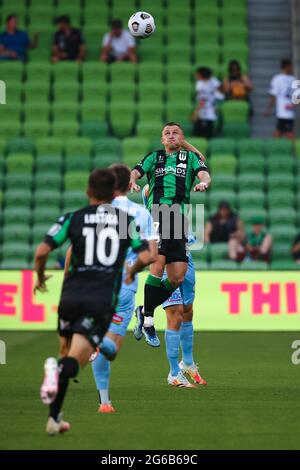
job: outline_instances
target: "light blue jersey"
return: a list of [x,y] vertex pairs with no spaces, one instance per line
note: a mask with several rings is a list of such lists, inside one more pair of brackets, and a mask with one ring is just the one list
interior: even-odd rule
[[[137,275],[132,283],[128,285],[124,283],[126,272],[124,267],[123,274],[123,280],[119,295],[119,299],[116,312],[109,327],[109,331],[122,336],[125,336],[129,324],[132,317],[135,305],[135,295],[138,285]],[[153,220],[151,214],[142,206],[131,201],[125,196],[119,196],[113,200],[112,204],[127,213],[134,218],[136,226],[139,227],[141,238],[145,239],[149,241],[158,239],[155,230]],[[130,247],[127,253],[126,260],[126,264],[133,265],[137,258],[137,256]]]

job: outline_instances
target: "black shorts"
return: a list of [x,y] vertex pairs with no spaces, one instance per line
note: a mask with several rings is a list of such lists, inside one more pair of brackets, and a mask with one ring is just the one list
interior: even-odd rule
[[[185,236],[185,227],[187,221],[182,213],[179,214],[179,218],[176,220],[180,223],[177,224],[173,215],[173,213],[170,220],[170,225],[167,231],[165,232],[166,227],[163,225],[165,224],[164,219],[161,212],[159,215],[159,223],[158,230],[159,236],[158,249],[158,253],[166,257],[166,264],[174,262],[188,262],[187,249],[187,239]],[[156,218],[154,215],[154,219]]]
[[282,119],[278,118],[277,121],[277,129],[281,134],[289,133],[293,132],[294,128],[294,120],[292,119]]
[[86,337],[93,347],[98,346],[101,342],[109,327],[114,313],[113,308],[99,303],[91,302],[77,302],[64,300],[60,302],[58,310],[58,329],[59,335],[67,338],[71,338],[76,333],[80,334]]
[[197,119],[194,123],[194,132],[195,136],[202,137],[209,139],[210,139],[215,136],[214,135],[214,121],[210,120]]

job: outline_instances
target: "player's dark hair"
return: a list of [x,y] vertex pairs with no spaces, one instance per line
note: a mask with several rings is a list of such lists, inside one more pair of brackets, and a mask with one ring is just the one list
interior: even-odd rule
[[290,66],[292,65],[292,61],[290,59],[286,58],[285,58],[281,60],[281,69],[285,69],[285,68]]
[[116,178],[116,184],[115,189],[120,192],[124,193],[128,191],[129,184],[131,175],[129,167],[123,164],[112,164],[114,165],[110,165],[109,169],[115,174]]
[[212,76],[212,71],[211,69],[207,67],[201,66],[202,67],[198,67],[196,72],[201,75],[204,79],[210,79]]
[[115,19],[111,21],[111,25],[112,29],[122,29],[123,25],[123,24],[122,20],[118,19]]
[[171,122],[167,122],[163,127],[163,131],[165,128],[165,127],[170,126],[175,126],[179,127],[182,131],[183,133],[184,131],[182,127],[178,122],[170,121]]
[[108,201],[110,202],[113,198],[113,194],[115,189],[116,181],[116,176],[111,170],[107,169],[95,169],[89,176],[88,184],[89,196],[101,201]]
[[6,18],[6,24],[13,18],[17,18],[17,15],[15,14],[9,14]]

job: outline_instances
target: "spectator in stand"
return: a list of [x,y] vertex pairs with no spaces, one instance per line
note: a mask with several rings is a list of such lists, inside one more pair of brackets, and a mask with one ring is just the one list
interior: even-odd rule
[[116,19],[112,21],[111,26],[111,31],[105,34],[103,38],[102,50],[101,52],[100,59],[105,62],[112,63],[112,62],[129,61],[133,63],[137,62],[136,46],[134,38],[131,35],[126,29],[123,29],[123,25],[121,20]]
[[276,102],[276,107],[277,127],[274,136],[278,138],[283,137],[293,140],[295,139],[294,127],[295,113],[295,106],[292,101],[292,96],[294,91],[293,84],[297,79],[292,73],[292,62],[288,59],[283,59],[281,62],[281,70],[279,74],[275,75],[272,79],[269,92],[270,96],[267,108],[264,114],[265,117],[271,115],[273,108]]
[[241,256],[244,252],[243,241],[244,243],[245,237],[244,226],[237,214],[232,211],[228,201],[220,201],[217,213],[210,217],[205,226],[204,240],[206,244],[211,243],[228,243],[228,255],[231,260],[237,261],[241,261]]
[[18,29],[18,17],[14,14],[10,14],[6,19],[6,31],[0,34],[0,60],[15,60],[26,61],[27,57],[27,50],[31,48],[36,48],[38,44],[38,34],[34,35],[31,42],[27,32]]
[[64,15],[59,17],[55,20],[55,23],[58,24],[58,29],[54,35],[53,45],[52,52],[52,62],[57,62],[62,60],[66,60],[82,62],[84,60],[86,49],[84,40],[82,34],[80,30],[72,27],[69,16]]
[[221,84],[219,80],[213,76],[211,68],[206,67],[198,67],[196,74],[196,92],[197,106],[192,116],[192,120],[194,123],[194,136],[204,137],[208,139],[212,138],[214,135],[214,124],[217,119],[216,104],[218,100],[223,100],[224,96],[220,91]]
[[291,251],[293,258],[297,264],[300,264],[300,232],[296,237],[294,241],[292,246]]
[[222,90],[226,97],[226,99],[243,100],[249,100],[249,94],[252,90],[252,84],[248,76],[242,74],[240,63],[235,60],[231,60],[228,66],[228,76],[224,78],[222,86]]
[[247,235],[246,246],[246,255],[252,260],[259,260],[267,262],[270,262],[271,255],[272,241],[272,237],[266,229],[263,217],[257,216],[251,220],[252,226],[252,231]]

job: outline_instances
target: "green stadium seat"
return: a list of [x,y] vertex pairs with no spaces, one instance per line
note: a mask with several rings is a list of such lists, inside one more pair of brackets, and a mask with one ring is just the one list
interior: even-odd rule
[[[51,10],[45,10],[47,11],[40,10],[42,11],[37,11],[30,16],[30,27],[28,32],[31,37],[38,32],[39,36],[38,44],[36,48],[29,50],[29,56],[30,64],[34,65],[36,63],[38,64],[45,60],[49,61],[50,60],[53,42],[54,28],[51,22],[50,16],[52,16]],[[38,80],[38,76],[35,76],[34,80]],[[30,78],[27,78],[27,82],[31,80]],[[50,65],[47,61],[45,64]],[[42,23],[41,22],[41,17],[43,18]],[[44,75],[44,72],[41,74]],[[45,25],[45,21],[47,22]]]
[[66,172],[79,171],[85,171],[89,172],[91,168],[91,158],[88,156],[83,156],[80,154],[76,154],[78,155],[70,155],[65,158],[65,170]]
[[277,242],[273,244],[272,249],[272,265],[275,260],[290,260],[292,255],[291,254],[291,244],[288,242]]
[[155,102],[155,99],[154,102],[149,101],[145,102],[139,102],[137,109],[139,118],[139,121],[144,122],[151,122],[156,119],[162,122],[163,114],[164,107],[162,101]]
[[240,155],[239,162],[239,169],[240,173],[245,173],[249,172],[252,173],[256,171],[262,174],[264,173],[265,169],[266,161],[264,157],[260,154],[254,155],[256,154],[249,153],[248,155],[246,154]]
[[123,139],[122,143],[123,163],[127,165],[131,168],[146,155],[149,151],[150,143],[148,138],[142,138],[135,137]]
[[271,263],[271,266],[272,270],[287,271],[296,271],[300,269],[300,265],[295,262],[296,261],[292,261],[286,260],[288,261],[283,260],[279,260]]
[[[186,43],[176,44],[168,43],[168,44],[165,51],[168,62],[168,64],[172,64],[178,63],[179,60],[180,62],[181,63],[190,64],[191,62],[191,56],[192,50],[190,44]],[[180,66],[179,69],[180,71]]]
[[36,191],[47,188],[55,189],[60,192],[62,185],[62,179],[61,174],[45,173],[42,174],[37,174],[35,177],[35,189]]
[[31,174],[23,173],[17,172],[19,173],[14,173],[8,174],[5,176],[5,180],[6,188],[9,189],[16,189],[16,190],[20,189],[20,187],[23,189],[31,189],[32,187],[32,176]]
[[249,207],[242,207],[239,212],[239,215],[241,219],[246,225],[250,225],[254,217],[262,217],[266,222],[267,220],[267,215],[266,210],[262,207],[251,206]]
[[36,173],[58,173],[58,174],[62,171],[63,165],[63,160],[61,155],[59,154],[60,155],[55,155],[43,156],[45,155],[39,156],[36,160]]
[[96,82],[94,78],[92,80],[90,79],[84,79],[84,81],[82,85],[82,88],[83,100],[91,101],[96,100],[106,101],[109,91],[109,85],[107,82],[103,81],[99,81],[99,79],[98,78]]
[[141,123],[143,122],[138,122],[137,127],[137,133],[138,137],[143,137],[147,138],[152,139],[156,138],[161,135],[162,125],[161,123],[157,122],[149,122]]
[[51,64],[47,62],[42,61],[40,62],[29,62],[26,67],[26,74],[27,82],[35,81],[43,81],[47,82],[49,81],[52,74],[52,66]]
[[39,121],[44,123],[47,122],[48,124],[49,116],[49,109],[47,104],[41,103],[32,103],[28,102],[30,103],[25,103],[23,109],[26,123]]
[[182,102],[178,100],[177,102],[168,102],[166,106],[166,118],[168,122],[172,121],[179,122],[183,120],[188,120],[191,114],[192,110],[192,106],[190,102],[182,101],[184,102]]
[[222,38],[223,36],[223,44],[227,45],[228,44],[234,44],[232,43],[241,44],[247,44],[248,40],[248,32],[247,28],[238,26],[231,26],[233,27],[223,29],[222,34],[223,32]]
[[288,154],[288,153],[292,154],[293,152],[293,144],[291,140],[280,138],[282,139],[275,139],[265,140],[264,145],[266,153],[271,156],[271,158],[274,153],[280,154],[281,153]]
[[261,191],[260,193],[256,188],[254,190],[250,191],[249,190],[245,191],[241,191],[238,196],[238,200],[239,202],[240,208],[244,209],[249,208],[264,208],[265,206],[265,193]]
[[99,81],[99,83],[104,83],[106,80],[109,68],[107,64],[98,60],[99,59],[97,56],[97,61],[92,61],[84,63],[83,66],[82,70],[83,76],[83,81]]
[[89,61],[94,61],[99,60],[100,54],[103,35],[104,31],[105,33],[104,28],[100,29],[100,25],[98,23],[93,29],[93,24],[89,24],[89,29],[86,28],[84,32],[84,38],[86,42],[87,46],[86,55],[86,60]]
[[222,111],[224,120],[226,123],[231,122],[240,122],[242,123],[247,121],[249,112],[249,105],[247,101],[237,100],[227,100],[223,105]]
[[64,178],[64,187],[65,191],[74,190],[81,190],[85,192],[87,187],[89,172],[73,171],[71,172],[65,173]]
[[[192,76],[194,72],[194,69],[190,63],[181,63],[179,57],[178,59],[179,62],[177,64],[171,63],[167,63],[166,66],[166,76],[168,84],[175,83],[186,83],[190,84],[191,82]],[[178,70],[180,70],[180,74],[179,75]]]
[[36,145],[37,155],[60,155],[62,154],[63,144],[63,139],[61,138],[48,137],[44,138],[36,139]]
[[90,139],[88,138],[80,137],[70,138],[66,140],[64,147],[66,155],[80,155],[84,157],[89,157],[91,154],[92,148],[92,144]]
[[1,121],[1,131],[6,138],[9,139],[19,138],[21,131],[21,124],[16,122],[15,120],[12,120],[8,121]]
[[45,210],[45,207],[40,207],[38,206],[33,209],[32,214],[32,219],[34,224],[49,224],[49,229],[52,223],[53,225],[60,215],[61,215],[59,210],[55,207],[50,207]]
[[276,155],[271,155],[266,159],[267,163],[267,169],[269,176],[273,174],[278,174],[278,170],[282,165],[284,161],[284,169],[285,173],[294,173],[295,171],[295,158],[289,154],[285,155],[286,154],[280,154],[282,155],[274,154]]
[[191,41],[191,36],[192,30],[190,26],[191,25],[184,25],[182,26],[177,23],[174,25],[172,24],[168,25],[168,27],[165,32],[167,36],[168,40],[169,43],[181,45],[182,44],[189,44]]
[[116,105],[119,101],[120,103],[124,102],[128,102],[132,103],[134,100],[136,91],[135,84],[133,81],[123,81],[118,83],[116,79],[114,82],[111,82],[110,87],[111,104],[115,104]]
[[212,28],[216,28],[216,31],[219,27],[220,17],[220,13],[218,9],[216,9],[206,10],[205,15],[202,13],[201,9],[196,8],[195,11],[195,21],[197,29],[210,26]]
[[269,190],[275,189],[279,190],[280,187],[280,191],[284,188],[288,189],[290,188],[294,188],[294,175],[290,174],[285,174],[284,178],[282,178],[282,175],[278,174],[270,174],[268,177],[268,186]]
[[103,154],[95,156],[92,160],[92,169],[97,168],[106,168],[111,165],[116,163],[120,163],[120,160],[118,155],[114,154],[107,154],[103,153]]
[[97,139],[101,136],[105,137],[108,133],[108,125],[106,122],[98,120],[94,121],[93,120],[91,121],[83,121],[80,126],[80,135],[84,137],[87,137],[93,140]]
[[253,190],[254,188],[258,190],[263,190],[265,185],[265,181],[264,176],[263,174],[259,174],[254,172],[255,173],[252,173],[240,174],[237,180],[238,186],[239,186],[239,190],[243,189],[244,190]]
[[21,223],[28,223],[29,225],[31,218],[31,211],[29,207],[8,207],[4,209],[3,214],[4,224]]
[[72,25],[77,28],[81,26],[81,9],[79,5],[75,5],[71,4],[68,6],[63,3],[63,4],[57,6],[55,10],[55,16],[69,15],[71,22]]
[[14,223],[12,224],[4,224],[2,230],[3,242],[21,242],[23,241],[28,242],[30,234],[30,228],[29,224],[21,223]]
[[295,203],[295,195],[292,189],[284,190],[279,192],[278,189],[274,188],[273,190],[269,191],[268,196],[268,200],[269,208],[276,207],[284,208],[287,207],[293,207]]
[[2,155],[5,153],[7,142],[6,144],[6,139],[2,137],[0,137],[0,155]]
[[264,151],[263,139],[252,138],[248,138],[246,139],[242,139],[238,141],[237,142],[237,149],[240,156],[252,154],[254,156],[259,155],[259,156],[263,155]]
[[163,98],[165,90],[164,83],[161,81],[157,83],[152,80],[147,80],[144,82],[140,82],[138,90],[139,96],[139,107],[149,104],[153,105],[162,106],[163,104]]
[[56,102],[56,103],[65,102],[76,102],[78,101],[79,93],[79,84],[77,81],[71,82],[69,84],[69,82],[65,80],[63,81],[56,81],[53,89],[54,91],[54,98]]
[[163,64],[154,62],[153,63],[147,62],[141,62],[138,67],[139,83],[140,88],[142,87],[140,86],[146,82],[151,83],[155,82],[158,86],[159,86],[162,81],[164,70]]
[[108,138],[97,139],[99,140],[94,141],[94,153],[96,156],[100,156],[103,154],[111,154],[115,156],[120,158],[121,154],[121,150],[120,143],[119,139],[115,138],[111,138],[107,137]]
[[206,61],[217,63],[219,63],[221,55],[221,49],[219,45],[217,44],[208,44],[204,43],[200,43],[195,46],[195,57],[196,63],[201,64],[206,64]]
[[120,85],[120,77],[122,77],[122,82],[134,82],[137,70],[137,69],[136,65],[129,62],[117,62],[110,65],[110,75],[112,83],[115,82],[119,85]]
[[47,137],[49,134],[49,124],[48,122],[44,122],[37,120],[33,121],[26,121],[23,125],[23,134],[27,137],[37,138],[42,137]]
[[79,191],[73,190],[72,191],[68,191],[63,193],[63,203],[64,211],[66,211],[65,208],[70,207],[68,208],[73,207],[73,210],[77,210],[81,207],[88,205],[88,201],[87,197],[83,191]]
[[[15,139],[10,139],[7,143],[7,152],[10,153],[32,153],[32,155],[35,151],[35,146],[34,141],[30,138],[13,138]],[[2,127],[2,122],[1,125]]]
[[1,269],[4,270],[13,270],[28,269],[30,266],[28,262],[24,260],[5,260],[1,262]]
[[212,187],[211,185],[211,187],[214,191],[217,190],[229,190],[234,191],[236,187],[236,177],[233,175],[228,175],[218,174],[213,177]]
[[104,100],[100,100],[90,99],[91,100],[86,100],[82,102],[80,107],[81,113],[81,118],[82,122],[89,121],[105,121],[107,116],[107,106],[105,101]]
[[18,81],[21,82],[22,80],[23,75],[24,71],[24,66],[22,62],[14,61],[1,61],[1,80],[2,80],[7,83]]
[[247,44],[232,42],[234,43],[228,43],[227,41],[227,43],[223,45],[223,61],[226,65],[227,64],[232,60],[236,60],[241,62],[242,63],[247,63],[248,61],[249,49]]
[[55,83],[59,82],[62,83],[62,82],[66,82],[70,84],[79,80],[79,73],[81,69],[81,67],[79,63],[75,61],[60,61],[53,65],[53,71]]
[[242,263],[241,262],[240,268],[241,270],[246,271],[264,271],[269,269],[268,264],[262,261],[254,261],[248,262],[250,261],[246,261]]
[[0,158],[0,172],[2,176],[5,173],[6,169],[6,161],[5,157],[1,155]]
[[103,33],[108,31],[109,29],[108,12],[106,4],[101,3],[99,4],[95,3],[89,6],[85,5],[84,12],[84,26],[85,32],[84,37],[86,41],[86,34],[90,29],[95,30],[96,28],[101,31],[101,40],[100,45],[102,42],[102,37]]
[[181,101],[185,101],[188,103],[192,102],[191,101],[192,95],[193,92],[191,84],[187,83],[169,83],[166,90],[167,92],[167,98],[169,102],[175,102],[177,101],[179,97]]
[[63,138],[74,137],[78,135],[79,129],[79,124],[76,122],[70,122],[69,119],[69,115],[68,117],[68,121],[58,121],[53,123],[52,126],[52,133],[54,137]]
[[190,143],[195,147],[202,153],[206,156],[208,148],[208,143],[207,139],[199,137],[191,137],[193,138],[189,138],[189,143]]
[[276,225],[271,227],[270,231],[274,239],[274,243],[275,245],[278,241],[279,242],[283,243],[284,242],[292,244],[298,232],[294,224],[282,224],[280,225]]
[[296,139],[295,146],[295,152],[297,157],[300,157],[300,139],[298,139],[300,138]]
[[77,102],[75,102],[71,100],[72,101],[62,101],[54,102],[52,108],[52,115],[54,123],[55,124],[59,123],[58,122],[62,123],[73,124],[77,122],[78,118],[78,106]]
[[33,157],[31,153],[10,153],[7,158],[6,164],[7,166],[7,172],[10,173],[18,172],[25,173],[32,173],[33,165],[34,162]]
[[47,82],[33,81],[34,80],[31,81],[26,83],[24,87],[25,94],[25,98],[26,102],[37,103],[43,103],[47,104],[49,99],[49,83]]
[[241,123],[225,122],[223,125],[223,131],[222,133],[224,137],[236,137],[237,139],[249,137],[250,135],[250,125],[247,123]]
[[288,224],[296,224],[297,220],[297,213],[295,209],[291,207],[279,208],[275,207],[271,207],[269,211],[269,220],[272,227],[275,225]]
[[209,151],[211,155],[220,154],[218,155],[227,154],[235,154],[235,150],[236,146],[235,140],[230,138],[214,138],[210,140],[209,145]]
[[198,29],[197,27],[194,31],[195,39],[196,44],[204,43],[207,45],[213,46],[217,46],[219,44],[220,40],[220,29],[213,26],[203,27],[205,26],[202,27]]
[[51,226],[51,222],[53,226],[53,224],[55,221],[56,220],[50,222],[42,223],[37,223],[33,225],[32,230],[32,241],[34,245],[35,245],[42,242],[44,240],[45,236],[49,230]]
[[230,154],[228,155],[223,155],[225,156],[217,155],[213,155],[209,160],[209,166],[211,171],[213,175],[218,174],[226,174],[235,175],[236,171],[237,164],[237,160],[235,156]]
[[28,261],[30,251],[30,247],[28,243],[24,242],[16,242],[8,241],[10,242],[3,243],[2,248],[3,255],[2,260],[2,264],[4,264],[9,260],[15,260],[16,262],[23,261]]
[[27,208],[31,206],[32,200],[32,193],[30,190],[22,189],[17,190],[17,189],[12,190],[9,188],[7,188],[4,199],[5,205],[5,207],[23,207]]
[[35,191],[34,195],[35,207],[53,207],[58,209],[59,211],[61,204],[61,193],[55,189],[54,190],[50,190],[50,188],[44,189],[40,189],[36,191]]
[[228,257],[228,243],[211,243],[210,246],[210,252],[212,261],[220,260],[225,259]]
[[215,260],[217,261],[212,261],[210,267],[211,270],[233,270],[231,271],[237,270],[239,269],[239,265],[234,261],[230,260]]
[[135,110],[134,103],[129,101],[128,103],[119,103],[121,102],[110,103],[110,113],[109,111],[110,118],[110,122],[113,133],[116,137],[123,138],[128,136],[132,134],[135,120]]

